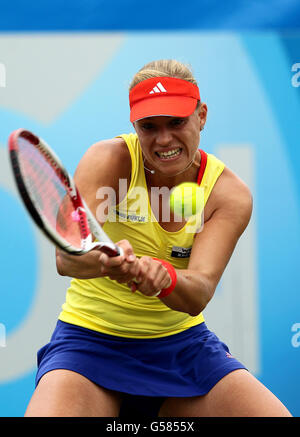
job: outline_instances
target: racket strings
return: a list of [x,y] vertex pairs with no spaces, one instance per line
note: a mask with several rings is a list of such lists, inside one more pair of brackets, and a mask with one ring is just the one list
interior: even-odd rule
[[82,244],[80,222],[80,218],[69,194],[69,185],[68,180],[61,169],[53,159],[40,147],[21,137],[18,141],[19,157],[23,179],[28,193],[40,215],[46,220],[53,230],[75,247],[81,248]]
[[[78,204],[76,207],[76,200],[73,199],[72,203],[76,209],[77,210],[70,213],[73,221],[79,222],[80,229],[81,233],[81,238],[86,239],[90,234],[90,233],[85,212],[81,206],[81,200],[77,202]],[[57,176],[64,186],[68,188],[68,192],[71,189],[69,181],[64,172],[58,164],[48,152],[37,143],[38,151],[43,154],[43,155],[51,166],[51,167],[55,172]],[[62,218],[64,215],[62,213]],[[76,217],[76,219],[73,218]]]

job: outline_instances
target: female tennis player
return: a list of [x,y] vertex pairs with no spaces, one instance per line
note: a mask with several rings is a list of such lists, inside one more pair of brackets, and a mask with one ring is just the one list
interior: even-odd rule
[[[188,67],[174,60],[161,60],[145,65],[135,76],[130,86],[130,116],[135,132],[94,144],[84,155],[76,170],[75,179],[81,193],[106,232],[124,251],[122,256],[110,258],[96,250],[79,257],[64,254],[57,249],[57,267],[59,274],[72,277],[57,325],[49,343],[38,352],[38,367],[35,390],[25,416],[118,416],[123,396],[133,395],[164,399],[158,415],[175,417],[226,416],[291,416],[286,407],[229,352],[228,348],[205,324],[203,311],[211,299],[237,243],[251,217],[252,195],[243,181],[214,156],[200,149],[200,133],[206,124],[207,106],[200,98],[199,88]],[[161,212],[165,204],[162,194],[164,188],[169,190],[183,182],[196,182],[203,188],[204,198],[203,224],[193,228],[189,218],[178,219],[172,212],[169,217]],[[107,192],[116,194],[109,199],[103,195]]]

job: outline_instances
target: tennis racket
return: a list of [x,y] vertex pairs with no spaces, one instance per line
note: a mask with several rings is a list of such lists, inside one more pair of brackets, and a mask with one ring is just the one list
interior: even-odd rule
[[55,245],[66,252],[76,255],[81,255],[95,249],[99,249],[111,257],[121,255],[123,251],[112,242],[88,208],[84,200],[81,196],[72,178],[56,155],[43,140],[29,131],[23,129],[19,129],[11,133],[8,143],[10,158],[17,188],[27,210],[36,224]]

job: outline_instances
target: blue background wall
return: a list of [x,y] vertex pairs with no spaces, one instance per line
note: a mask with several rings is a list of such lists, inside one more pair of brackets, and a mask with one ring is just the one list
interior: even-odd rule
[[[224,155],[243,173],[242,163],[232,161],[232,152],[247,148],[253,158],[247,167],[251,174],[255,206],[253,220],[255,227],[243,269],[246,275],[253,258],[256,282],[252,289],[255,301],[251,308],[253,314],[248,326],[243,328],[243,351],[226,327],[226,315],[219,304],[223,298],[233,319],[234,300],[228,304],[226,283],[220,288],[208,319],[213,330],[215,319],[221,337],[223,332],[226,340],[253,365],[253,373],[277,395],[296,416],[300,416],[299,390],[300,338],[300,299],[299,295],[300,223],[299,217],[300,195],[300,121],[300,7],[297,1],[242,2],[192,1],[188,3],[153,1],[142,8],[137,1],[109,2],[90,0],[82,2],[11,2],[1,5],[0,24],[0,108],[0,218],[1,242],[8,250],[0,259],[0,416],[22,416],[33,390],[35,369],[35,352],[49,337],[64,297],[67,280],[56,276],[52,250],[38,233],[27,216],[14,190],[7,158],[6,147],[9,132],[21,126],[33,130],[46,139],[56,150],[69,169],[73,171],[86,148],[95,141],[133,130],[128,121],[127,85],[137,69],[152,59],[175,58],[192,65],[204,101],[208,103],[209,117],[201,145],[207,152]],[[240,291],[248,288],[240,280]],[[232,268],[238,269],[235,259]]]

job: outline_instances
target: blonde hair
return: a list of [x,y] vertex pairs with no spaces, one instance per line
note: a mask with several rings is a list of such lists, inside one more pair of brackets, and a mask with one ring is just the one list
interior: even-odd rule
[[129,91],[136,85],[144,80],[156,77],[172,77],[182,79],[190,82],[197,86],[197,82],[193,76],[190,67],[176,60],[168,60],[164,59],[150,62],[145,65],[136,73],[131,82],[129,86]]

